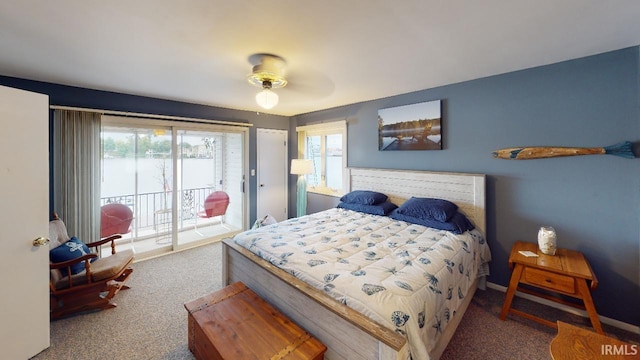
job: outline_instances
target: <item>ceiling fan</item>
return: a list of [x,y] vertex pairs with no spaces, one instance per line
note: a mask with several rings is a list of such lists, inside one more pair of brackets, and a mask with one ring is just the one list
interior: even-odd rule
[[261,89],[256,96],[256,101],[258,105],[265,109],[270,109],[277,105],[280,97],[273,89],[282,89],[281,95],[286,93],[285,97],[290,101],[298,102],[313,101],[326,97],[333,93],[335,86],[332,80],[324,73],[314,69],[305,63],[289,66],[283,57],[268,53],[257,53],[249,56],[248,60],[252,67],[252,72],[246,77],[249,83]]
[[285,77],[286,69],[285,70],[286,62],[282,57],[272,54],[260,53],[249,56],[249,61],[253,66],[251,74],[247,77],[250,84],[263,89],[256,95],[256,102],[262,107],[266,109],[270,109],[277,105],[279,98],[278,94],[271,90],[286,86],[288,82]]

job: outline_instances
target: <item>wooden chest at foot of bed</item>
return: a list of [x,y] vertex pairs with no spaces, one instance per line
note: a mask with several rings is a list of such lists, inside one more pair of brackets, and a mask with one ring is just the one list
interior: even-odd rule
[[197,359],[269,359],[273,360],[284,359],[305,359],[320,360],[324,358],[325,346],[266,302],[241,282],[237,282],[213,293],[184,304],[188,312],[188,347]]

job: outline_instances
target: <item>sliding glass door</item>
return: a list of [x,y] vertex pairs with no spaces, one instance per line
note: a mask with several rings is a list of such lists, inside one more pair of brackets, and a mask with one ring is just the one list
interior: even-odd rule
[[179,226],[182,231],[178,232],[178,245],[200,242],[205,239],[223,235],[231,231],[236,231],[242,228],[243,213],[241,188],[243,171],[242,166],[243,143],[241,134],[187,129],[176,130],[178,151],[177,168],[178,185]]
[[242,230],[245,222],[245,195],[242,188],[245,158],[244,153],[246,130],[233,127],[187,124],[105,116],[103,120],[102,139],[102,173],[101,202],[103,206],[114,203],[123,204],[130,208],[133,218],[129,231],[123,235],[122,246],[133,247],[137,254],[146,256],[207,242],[227,236],[231,233]]
[[[170,244],[172,229],[171,212],[172,205],[171,188],[173,171],[171,139],[171,131],[167,128],[157,127],[153,128],[137,127],[104,126],[102,131],[101,206],[117,203],[123,204],[130,208],[133,218],[128,232],[122,235],[137,252],[143,252],[154,249],[158,243]],[[148,242],[137,242],[138,239],[154,239]],[[108,219],[101,219],[103,225],[107,224]]]

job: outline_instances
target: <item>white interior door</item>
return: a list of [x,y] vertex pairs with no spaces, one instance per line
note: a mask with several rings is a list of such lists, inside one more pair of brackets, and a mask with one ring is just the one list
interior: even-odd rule
[[2,203],[0,210],[1,245],[0,258],[0,273],[4,274],[2,295],[0,295],[0,345],[5,359],[26,359],[34,356],[49,346],[49,292],[48,285],[49,273],[48,246],[33,247],[33,240],[38,237],[48,237],[49,204],[48,117],[49,98],[45,95],[0,86],[0,122],[4,130],[0,136],[0,196]]
[[288,157],[287,142],[288,132],[285,130],[261,129],[257,129],[257,218],[259,219],[269,214],[273,216],[277,221],[282,221],[288,219]]

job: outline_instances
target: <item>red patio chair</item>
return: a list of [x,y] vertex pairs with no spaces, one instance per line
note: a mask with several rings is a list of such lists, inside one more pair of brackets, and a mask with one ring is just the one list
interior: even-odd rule
[[[116,234],[123,235],[131,232],[131,225],[133,218],[133,212],[127,205],[116,203],[110,203],[101,207],[101,239]],[[133,250],[133,236],[131,236],[131,245]]]
[[225,216],[229,203],[229,197],[227,193],[223,191],[216,191],[207,196],[202,206],[202,210],[196,214],[195,230],[199,235],[204,236],[197,228],[198,222],[198,218],[212,218],[217,216],[221,216],[220,223],[221,225],[228,229],[225,223]]

